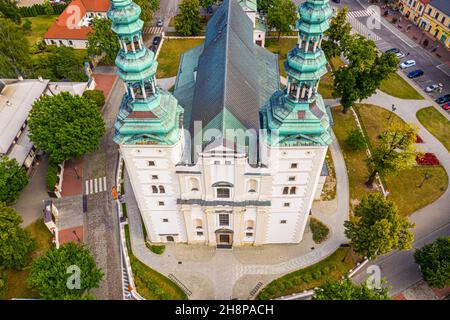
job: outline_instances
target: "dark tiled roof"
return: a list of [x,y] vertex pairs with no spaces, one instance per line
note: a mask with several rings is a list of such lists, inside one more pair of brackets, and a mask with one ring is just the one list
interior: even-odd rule
[[203,51],[198,60],[198,70],[192,105],[190,128],[192,132],[194,121],[202,121],[203,127],[207,126],[219,129],[224,132],[225,128],[234,128],[239,127],[259,129],[259,108],[278,87],[278,73],[276,56],[266,50],[255,45],[253,41],[253,25],[236,0],[225,0],[208,24]]
[[448,16],[450,16],[450,0],[431,0],[430,5],[436,8],[447,15]]

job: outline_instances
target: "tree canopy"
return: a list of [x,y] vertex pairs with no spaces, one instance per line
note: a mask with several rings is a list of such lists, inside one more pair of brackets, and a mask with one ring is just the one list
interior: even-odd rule
[[412,248],[413,238],[413,234],[409,229],[413,228],[415,225],[409,222],[407,218],[400,216],[394,203],[386,199],[379,193],[372,193],[367,197],[363,198],[359,204],[355,207],[354,216],[350,221],[345,221],[345,235],[350,239],[350,243],[355,251],[359,254],[370,258],[374,258],[379,255],[385,254],[395,249],[406,250]]
[[384,286],[378,289],[372,288],[374,289],[369,288],[369,287],[365,281],[360,285],[353,283],[351,279],[347,278],[341,281],[329,281],[322,285],[316,290],[314,295],[313,300],[389,300],[388,288]]
[[98,107],[98,108],[102,108],[105,103],[105,97],[103,91],[99,90],[86,90],[83,94],[83,96],[93,101]]
[[392,53],[385,53],[379,54],[375,44],[372,40],[368,40],[360,35],[352,35],[345,38],[345,40],[339,42],[339,48],[328,48],[329,51],[334,50],[341,51],[348,61],[346,66],[333,71],[334,85],[333,97],[341,97],[341,103],[345,113],[356,101],[360,101],[369,97],[376,92],[376,90],[384,79],[388,78],[391,74],[397,70],[398,60],[396,56]]
[[21,24],[21,15],[18,7],[17,6],[16,0],[0,0],[0,17],[4,16],[3,17],[10,20],[19,25]]
[[117,36],[111,29],[112,20],[107,19],[95,18],[92,23],[92,27],[93,31],[88,35],[88,39],[87,50],[89,55],[93,55],[100,56],[104,54],[102,61],[106,64],[110,64],[114,63],[120,47],[119,41]]
[[335,17],[331,18],[330,25],[329,29],[325,32],[325,36],[327,36],[327,40],[322,42],[322,47],[328,59],[339,56],[342,54],[345,41],[347,41],[350,35],[350,32],[352,28],[350,23],[347,22],[348,7],[343,7],[345,8],[340,9]]
[[141,10],[141,12],[140,19],[143,20],[145,25],[146,25],[151,22],[154,12],[156,12],[159,8],[159,4],[160,6],[159,0],[134,0],[135,3],[140,6]]
[[0,202],[4,202],[8,204],[13,203],[19,196],[22,189],[26,186],[28,182],[28,178],[25,171],[18,163],[15,159],[10,159],[6,156],[0,157]]
[[443,288],[450,285],[450,237],[440,237],[432,243],[425,246],[417,250],[414,254],[415,261],[419,264],[423,278],[431,287],[438,288]]
[[367,185],[372,186],[377,173],[381,174],[390,173],[394,174],[403,169],[410,168],[415,162],[416,151],[414,146],[418,129],[409,125],[403,125],[401,126],[392,126],[386,131],[381,134],[381,142],[367,161],[369,168],[369,175]]
[[29,45],[22,28],[20,26],[9,20],[0,18],[0,33],[2,36],[0,43],[0,78],[15,78],[20,75],[26,75],[29,69],[31,56],[29,50]]
[[[31,287],[38,290],[42,298],[48,300],[70,300],[85,299],[90,297],[89,290],[98,287],[103,276],[101,270],[97,267],[94,259],[86,246],[70,242],[65,244],[58,249],[52,248],[33,262],[28,282]],[[78,272],[79,278],[78,282],[76,278]]]
[[201,30],[200,2],[199,0],[182,0],[179,6],[179,12],[176,17],[175,24],[176,31],[180,34],[184,36],[194,36],[199,34]]
[[7,268],[20,269],[24,267],[28,264],[30,258],[30,254],[34,249],[36,244],[28,232],[21,228],[22,219],[13,208],[8,207],[3,203],[0,202],[0,268]]
[[98,108],[92,100],[79,96],[74,96],[66,92],[53,96],[44,96],[35,102],[30,113],[29,122],[30,138],[38,148],[42,149],[50,155],[52,161],[59,163],[95,150],[98,146],[101,138],[105,132],[105,128],[103,120]]
[[351,149],[355,151],[362,150],[366,148],[367,148],[366,139],[363,134],[360,130],[356,128],[350,131],[347,137],[346,142],[350,147]]
[[296,7],[291,0],[273,0],[270,6],[267,10],[267,23],[269,28],[275,28],[278,32],[278,36],[279,38],[282,32],[287,32],[291,31],[296,22],[297,18]]

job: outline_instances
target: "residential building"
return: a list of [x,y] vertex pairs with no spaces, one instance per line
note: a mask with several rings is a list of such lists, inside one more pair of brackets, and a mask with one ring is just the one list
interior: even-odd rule
[[277,56],[254,42],[254,24],[236,0],[225,0],[209,22],[204,43],[182,54],[173,95],[158,86],[155,76],[158,64],[152,51],[148,50],[142,43],[142,23],[136,3],[122,0],[111,0],[112,7],[108,15],[113,22],[112,28],[119,38],[121,49],[116,60],[117,72],[126,89],[116,120],[114,140],[119,146],[150,242],[180,242],[228,248],[235,246],[293,243],[298,243],[302,240],[313,200],[316,195],[327,149],[332,140],[330,113],[317,89],[321,78],[326,72],[327,61],[321,47],[323,34],[328,28],[332,11],[327,0],[308,0],[299,6],[300,15],[297,46],[288,53],[284,66],[287,76],[287,86],[280,89],[280,76]]
[[426,6],[430,1],[431,0],[402,0],[401,3],[402,8],[402,12],[406,18],[407,18],[412,21],[416,25],[418,25],[423,14],[424,10]]
[[80,95],[88,88],[88,83],[58,82],[51,82],[45,79],[40,78],[38,79],[0,79],[0,156],[7,156],[14,159],[30,173],[34,164],[38,159],[38,153],[35,147],[29,138],[28,117],[34,103],[38,99],[43,95],[54,95],[64,91]]
[[448,48],[450,48],[450,0],[431,0],[427,5],[424,10],[423,15],[421,18],[419,26],[435,39],[440,41]]
[[85,49],[87,46],[87,42],[89,33],[92,32],[91,23],[94,18],[107,18],[106,14],[110,5],[110,0],[73,0],[62,13],[49,29],[44,36],[44,40],[47,45],[68,46],[78,49]]

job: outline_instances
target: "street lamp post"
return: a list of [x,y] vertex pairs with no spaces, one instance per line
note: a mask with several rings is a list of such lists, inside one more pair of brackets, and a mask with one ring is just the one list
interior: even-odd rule
[[424,175],[424,177],[421,183],[418,187],[418,188],[422,188],[423,185],[426,180],[430,179],[431,176],[426,172]]
[[397,109],[393,103],[391,107],[392,113],[391,112],[388,118],[388,120],[389,122],[393,114],[396,110]]

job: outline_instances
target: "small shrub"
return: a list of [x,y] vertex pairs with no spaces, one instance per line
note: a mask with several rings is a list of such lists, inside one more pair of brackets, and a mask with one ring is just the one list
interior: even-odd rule
[[293,285],[297,286],[301,284],[302,282],[301,278],[294,278],[292,281]]
[[330,267],[326,266],[322,269],[322,273],[325,274],[329,274],[330,272]]
[[310,218],[310,226],[313,237],[314,242],[319,243],[323,242],[327,237],[329,233],[329,228],[324,224],[318,220],[314,218]]
[[26,19],[25,20],[22,26],[22,30],[23,30],[25,34],[30,34],[32,30],[32,22],[30,20]]
[[353,151],[355,151],[362,150],[366,148],[366,140],[364,136],[360,130],[358,129],[352,129],[354,130],[350,131],[347,137],[346,142]]
[[286,280],[282,283],[284,283],[285,289],[289,289],[293,287],[294,285],[293,281],[289,280]]
[[304,282],[309,283],[313,280],[312,275],[308,273],[309,274],[305,274],[302,278]]
[[320,271],[315,271],[317,272],[314,272],[312,276],[313,278],[313,279],[317,280],[321,278],[322,274]]
[[165,249],[165,245],[151,245],[148,243],[146,243],[147,248],[150,250],[154,253],[160,255],[164,253]]
[[96,104],[99,109],[102,108],[105,103],[105,97],[103,91],[99,90],[88,90],[83,93],[83,96],[91,100]]
[[272,286],[268,286],[270,287],[267,287],[266,291],[265,289],[263,293],[265,292],[266,293],[269,295],[272,295],[276,293],[276,289]]
[[45,177],[47,189],[51,192],[53,192],[55,189],[55,185],[57,184],[58,180],[58,165],[55,163],[51,161],[50,160],[47,171],[46,178]]
[[335,264],[331,264],[330,266],[330,270],[333,271],[337,270],[337,266]]

